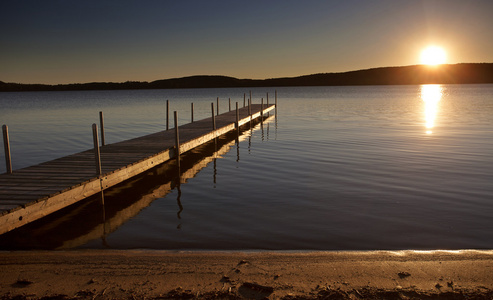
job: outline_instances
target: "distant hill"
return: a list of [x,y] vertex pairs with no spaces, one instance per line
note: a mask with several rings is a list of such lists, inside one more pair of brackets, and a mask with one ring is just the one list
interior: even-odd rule
[[270,87],[293,86],[333,86],[356,85],[402,85],[425,84],[461,84],[484,83],[493,83],[493,63],[464,63],[460,64],[448,64],[437,66],[416,65],[410,66],[376,68],[338,73],[324,73],[295,77],[264,79],[260,80],[248,79],[240,79],[224,76],[193,76],[180,78],[166,79],[149,82],[140,82],[130,81],[121,83],[101,82],[78,84],[46,85],[40,84],[27,84],[7,83],[0,81],[0,91],[56,91],[79,90],[112,90],[135,89],[169,89],[202,88],[243,87]]

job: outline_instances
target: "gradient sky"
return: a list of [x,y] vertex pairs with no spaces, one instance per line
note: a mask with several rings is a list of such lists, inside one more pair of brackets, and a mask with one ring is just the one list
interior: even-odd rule
[[182,0],[178,1],[114,0],[0,0],[0,82],[61,84],[66,83],[146,81],[195,75],[220,75],[258,79],[296,76],[316,73],[339,72],[377,67],[410,65],[419,64],[420,50],[431,44],[442,46],[447,52],[447,63],[476,62],[493,62],[493,1],[429,0],[294,1],[290,0],[274,1],[259,0],[247,1]]

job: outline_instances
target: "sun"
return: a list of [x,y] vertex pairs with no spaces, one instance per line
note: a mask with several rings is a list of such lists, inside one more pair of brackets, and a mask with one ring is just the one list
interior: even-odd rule
[[422,64],[431,65],[436,65],[445,63],[446,59],[446,53],[444,49],[440,47],[434,46],[430,46],[426,48],[421,52],[421,62]]

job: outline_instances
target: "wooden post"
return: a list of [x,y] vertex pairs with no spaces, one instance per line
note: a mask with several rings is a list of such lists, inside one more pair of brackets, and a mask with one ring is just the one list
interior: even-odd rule
[[192,101],[191,106],[191,123],[195,122],[194,121],[194,105]]
[[275,90],[275,112],[277,118],[277,90]]
[[228,99],[229,105],[229,111],[231,111],[231,99],[230,98]]
[[252,115],[251,106],[253,101],[252,96],[252,92],[250,89],[249,94],[250,92],[250,97],[248,103],[249,107],[250,123],[250,127],[252,124]]
[[[267,104],[266,102],[268,108],[269,106],[269,95],[267,91],[267,100],[266,98]],[[268,112],[267,115],[268,118],[270,116],[270,112]]]
[[235,126],[238,131],[239,131],[239,113],[238,102],[236,102],[236,121]]
[[101,111],[99,112],[100,120],[100,125],[101,129],[100,127],[101,135],[101,146],[103,146],[105,145],[105,141],[104,126],[103,112]]
[[178,120],[177,115],[177,111],[174,111],[174,117],[175,135],[175,146],[177,165],[179,169],[180,167],[180,148],[179,137]]
[[211,105],[212,117],[212,126],[213,130],[216,130],[215,116],[214,111],[214,104],[212,101]]
[[247,106],[246,105],[246,93],[244,93],[243,107]]
[[166,130],[169,130],[169,100],[166,100]]
[[101,165],[101,161],[99,145],[98,137],[97,124],[94,123],[92,126],[93,134],[93,139],[95,158],[96,169],[96,173],[98,176],[102,175]]
[[239,160],[239,138],[240,134],[239,119],[239,109],[238,102],[236,102],[236,120],[235,124],[236,130],[236,136],[235,140],[237,147],[237,163]]
[[217,108],[217,115],[219,115],[219,98],[218,96],[216,101],[217,105],[216,103]]
[[260,112],[261,116],[261,123],[263,120],[263,98],[261,98],[261,108]]
[[6,173],[8,174],[12,174],[12,166],[10,152],[10,147],[8,131],[8,127],[7,125],[3,125],[2,127],[3,131],[3,138],[5,155],[6,167]]

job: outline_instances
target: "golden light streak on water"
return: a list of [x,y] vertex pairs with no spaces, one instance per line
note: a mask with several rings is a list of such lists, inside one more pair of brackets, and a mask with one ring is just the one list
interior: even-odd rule
[[436,125],[435,124],[436,117],[438,113],[438,104],[441,99],[442,95],[442,86],[438,84],[432,84],[428,85],[421,85],[421,97],[425,104],[425,110],[424,112],[425,116],[425,120],[426,134],[433,134],[432,128]]

